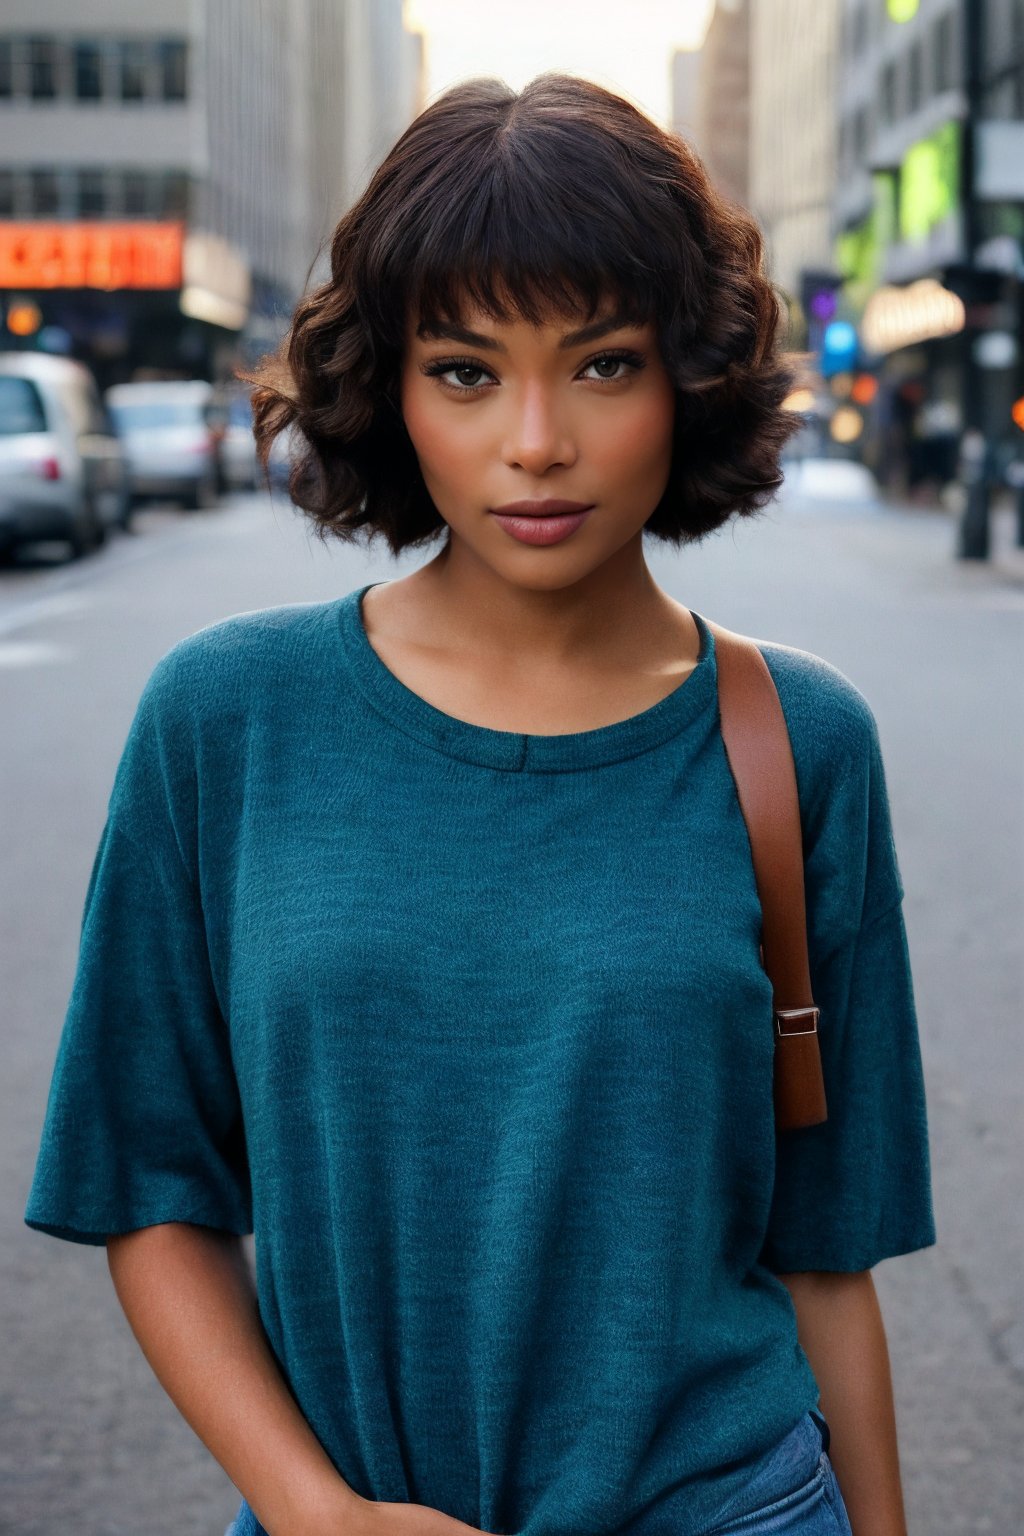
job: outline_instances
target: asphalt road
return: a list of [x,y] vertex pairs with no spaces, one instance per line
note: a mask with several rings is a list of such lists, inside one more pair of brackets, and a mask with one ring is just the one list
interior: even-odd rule
[[[1024,1439],[1024,1229],[1019,1185],[1024,1159],[1024,687],[1024,579],[1019,561],[989,566],[955,561],[953,523],[944,513],[782,501],[754,522],[731,527],[691,552],[648,551],[656,578],[679,600],[730,627],[814,651],[838,665],[868,697],[879,722],[902,872],[929,1101],[938,1246],[881,1263],[874,1271],[889,1334],[911,1536],[1018,1531],[1024,1523],[1020,1449]],[[0,1330],[0,1530],[40,1536],[73,1529],[78,1536],[221,1536],[238,1498],[152,1378],[116,1303],[101,1250],[52,1241],[21,1224],[53,1059],[74,969],[83,897],[116,763],[141,689],[154,663],[179,637],[232,612],[339,595],[359,583],[403,573],[423,560],[320,547],[284,500],[238,496],[205,515],[154,509],[139,516],[137,532],[70,567],[41,554],[0,573],[0,805],[3,1064],[0,1109]]]

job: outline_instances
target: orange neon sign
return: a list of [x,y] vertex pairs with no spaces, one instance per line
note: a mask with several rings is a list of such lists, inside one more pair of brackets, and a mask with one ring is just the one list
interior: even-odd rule
[[105,290],[132,289],[179,289],[182,285],[182,257],[185,231],[182,222],[26,222],[0,221],[0,289],[96,288]]

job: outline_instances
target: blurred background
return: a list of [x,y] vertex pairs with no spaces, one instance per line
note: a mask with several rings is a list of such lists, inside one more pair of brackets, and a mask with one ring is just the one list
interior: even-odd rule
[[438,90],[471,74],[498,74],[516,88],[545,68],[569,69],[620,91],[699,151],[721,192],[754,211],[784,311],[784,345],[807,362],[810,380],[786,402],[802,421],[787,449],[785,485],[767,512],[679,554],[649,547],[649,565],[666,591],[720,623],[825,655],[863,690],[879,721],[901,866],[929,1100],[938,1245],[875,1269],[890,1337],[908,1515],[913,1535],[1016,1531],[1024,1526],[1024,1223],[1021,1212],[1024,973],[1024,361],[1024,0],[559,0],[161,0],[5,0],[0,19],[0,987],[5,1070],[0,1088],[0,1328],[0,1530],[45,1536],[71,1524],[84,1535],[222,1533],[238,1497],[152,1380],[115,1302],[102,1253],[30,1234],[21,1224],[53,1059],[74,970],[82,902],[117,759],[146,676],[175,640],[232,612],[329,598],[423,563],[315,542],[287,499],[288,439],[276,443],[267,484],[257,475],[248,393],[233,375],[277,344],[304,289],[327,279],[329,234],[396,137]]

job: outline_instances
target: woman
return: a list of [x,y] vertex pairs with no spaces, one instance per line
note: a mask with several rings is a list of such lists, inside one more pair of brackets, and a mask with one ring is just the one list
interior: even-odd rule
[[[43,1231],[107,1246],[115,1288],[155,1374],[244,1496],[236,1531],[427,1536],[783,1532],[904,1532],[891,1384],[871,1265],[935,1242],[921,1060],[885,783],[873,713],[854,685],[824,659],[761,641],[793,738],[803,822],[810,958],[829,1111],[824,1124],[777,1134],[772,1115],[772,987],[759,962],[759,909],[747,835],[718,727],[714,637],[705,620],[661,591],[644,563],[644,532],[680,546],[764,505],[778,487],[792,377],[776,347],[778,309],[753,220],[717,196],[693,153],[617,96],[573,76],[546,75],[518,94],[489,79],[447,91],[410,126],[333,234],[331,278],[299,303],[284,353],[253,375],[260,453],[293,424],[303,446],[290,489],[323,536],[384,538],[394,554],[444,539],[417,570],[329,601],[237,615],[183,640],[155,667],[128,738],[87,898],[82,948],[27,1219]],[[255,1230],[257,1302],[238,1241]]]

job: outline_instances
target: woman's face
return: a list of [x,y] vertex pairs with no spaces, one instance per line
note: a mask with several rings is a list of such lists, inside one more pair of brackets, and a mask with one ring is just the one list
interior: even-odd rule
[[[521,319],[499,324],[472,307],[463,314],[463,328],[422,336],[410,321],[401,374],[401,409],[429,494],[452,533],[475,557],[514,583],[553,588],[581,578],[635,539],[665,492],[671,464],[675,393],[659,353],[654,325],[615,324],[610,304],[583,333],[583,321],[553,316],[537,329]],[[521,517],[503,523],[494,511],[514,502],[572,501],[592,509],[567,532],[551,518]],[[515,533],[523,530],[549,542],[525,542]]]

